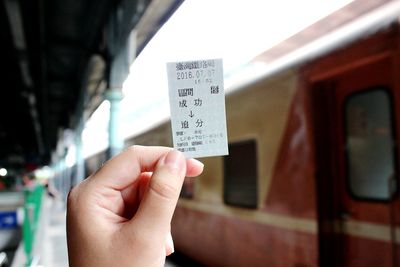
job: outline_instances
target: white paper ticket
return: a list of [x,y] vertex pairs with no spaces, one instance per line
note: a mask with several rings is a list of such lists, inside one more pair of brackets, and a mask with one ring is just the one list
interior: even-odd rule
[[167,63],[171,117],[172,132],[174,148],[184,153],[187,158],[194,158],[224,155],[228,154],[225,106],[225,98],[223,80],[223,72],[222,59],[212,59],[210,60],[201,60]]

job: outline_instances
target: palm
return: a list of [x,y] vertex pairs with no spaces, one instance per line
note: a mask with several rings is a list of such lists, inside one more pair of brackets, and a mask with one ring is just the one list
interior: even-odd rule
[[123,223],[133,218],[136,213],[145,191],[148,185],[149,180],[151,176],[151,173],[142,173],[138,179],[132,184],[120,191],[115,189],[108,188],[104,188],[100,191],[94,194],[94,200],[102,212],[100,214],[96,214],[96,218],[100,215],[107,221],[113,223]]

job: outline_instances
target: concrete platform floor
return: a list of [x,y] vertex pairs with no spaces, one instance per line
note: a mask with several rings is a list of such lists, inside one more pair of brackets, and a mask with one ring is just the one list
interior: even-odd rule
[[[44,207],[42,216],[44,216],[44,220],[46,225],[44,232],[42,236],[43,239],[42,244],[42,250],[40,262],[39,266],[48,267],[68,267],[67,245],[66,240],[66,216],[65,207],[63,203],[47,198],[44,203]],[[182,265],[175,263],[176,259],[171,260],[167,259],[165,267],[172,267],[189,266],[187,265]]]

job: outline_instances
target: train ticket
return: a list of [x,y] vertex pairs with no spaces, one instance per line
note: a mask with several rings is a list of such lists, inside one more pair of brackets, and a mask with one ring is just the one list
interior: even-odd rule
[[195,158],[224,155],[228,154],[225,106],[225,97],[223,79],[223,68],[222,59],[212,59],[208,60],[199,60],[167,63],[167,68],[172,132],[174,148],[184,153],[187,158]]

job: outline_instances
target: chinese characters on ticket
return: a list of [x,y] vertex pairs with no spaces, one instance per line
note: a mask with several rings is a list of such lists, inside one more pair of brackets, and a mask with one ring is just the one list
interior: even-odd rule
[[202,60],[167,63],[172,131],[174,148],[184,153],[187,158],[195,158],[222,155],[228,154],[224,91],[222,59],[213,59],[209,60]]

